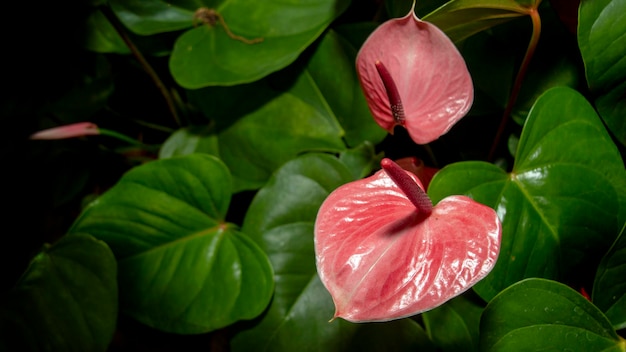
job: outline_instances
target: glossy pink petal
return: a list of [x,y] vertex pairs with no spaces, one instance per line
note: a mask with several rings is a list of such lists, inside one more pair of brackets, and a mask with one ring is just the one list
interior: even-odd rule
[[[372,33],[359,51],[356,62],[359,78],[370,109],[377,123],[392,134],[396,125],[404,126],[413,140],[419,144],[429,143],[449,131],[452,126],[468,112],[473,100],[473,85],[464,60],[450,39],[433,24],[419,20],[412,9],[406,17],[386,21]],[[399,101],[404,116],[395,116],[391,108],[396,109]],[[388,86],[382,81],[384,77]]]
[[30,139],[37,140],[54,140],[85,136],[90,135],[99,135],[100,133],[97,125],[93,123],[89,122],[81,122],[43,130],[35,133],[30,136]]
[[[488,274],[495,264],[500,248],[501,224],[494,210],[463,196],[452,196],[444,199],[434,206],[430,215],[421,215],[385,171],[381,170],[371,177],[344,185],[331,193],[320,208],[315,225],[315,243],[317,270],[322,281],[332,296],[336,309],[335,316],[354,322],[386,321],[411,316],[434,308],[465,291]],[[414,174],[406,172],[421,186]]]

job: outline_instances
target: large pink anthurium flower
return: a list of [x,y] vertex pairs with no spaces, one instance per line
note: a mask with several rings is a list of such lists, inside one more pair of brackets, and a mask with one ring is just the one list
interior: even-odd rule
[[412,10],[404,17],[387,21],[377,28],[364,43],[358,54],[356,62],[359,79],[370,109],[377,123],[383,128],[391,133],[397,124],[406,128],[411,138],[418,144],[425,144],[431,142],[447,132],[459,120],[468,112],[473,100],[473,88],[472,81],[464,60],[452,42],[442,31],[432,24],[418,19]]
[[336,307],[335,316],[354,322],[386,321],[411,316],[434,308],[465,291],[487,275],[495,264],[500,249],[501,223],[495,211],[464,196],[451,196],[442,200],[434,207],[425,193],[418,178],[388,159],[382,159],[383,169],[370,177],[341,186],[329,195],[319,210],[315,225],[315,249],[318,274],[331,295]]

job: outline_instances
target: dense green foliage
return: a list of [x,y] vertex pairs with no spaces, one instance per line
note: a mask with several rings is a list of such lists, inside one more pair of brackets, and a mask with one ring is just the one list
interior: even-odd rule
[[[77,1],[70,4],[17,5],[7,13],[32,14],[38,37],[9,26],[2,27],[7,46],[1,116],[5,133],[0,149],[5,177],[2,296],[0,307],[0,350],[47,351],[207,350],[226,351],[529,351],[533,350],[626,351],[626,173],[624,166],[626,131],[626,0],[559,1],[555,0],[417,0],[416,15],[439,26],[454,41],[466,61],[475,86],[474,107],[450,132],[426,146],[415,145],[400,127],[390,136],[374,122],[358,81],[353,61],[362,43],[380,22],[407,14],[413,0],[360,1],[338,0]],[[336,187],[373,173],[382,157],[416,157],[439,170],[427,191],[434,203],[451,194],[464,194],[496,210],[503,224],[501,254],[493,271],[469,291],[429,312],[392,322],[356,324],[333,318],[334,303],[317,276],[312,229],[320,205]],[[35,131],[83,121],[95,122],[101,134],[61,140],[28,140]]]

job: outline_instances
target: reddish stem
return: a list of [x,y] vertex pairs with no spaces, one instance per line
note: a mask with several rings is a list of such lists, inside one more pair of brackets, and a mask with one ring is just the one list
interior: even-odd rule
[[394,119],[397,124],[404,125],[405,117],[404,111],[399,92],[391,75],[382,62],[376,61],[375,65],[384,86],[389,99],[390,105]]
[[420,214],[428,215],[432,213],[433,204],[427,194],[423,191],[411,176],[409,176],[405,170],[401,168],[398,164],[387,158],[383,158],[381,161],[381,166],[387,174],[408,198]]
[[541,21],[537,8],[531,8],[528,13],[530,15],[533,27],[533,30],[529,44],[526,52],[515,79],[510,96],[498,129],[487,160],[492,161],[503,134],[510,118],[514,106],[517,100],[522,84],[524,78],[531,60],[533,56],[539,40],[541,31]]

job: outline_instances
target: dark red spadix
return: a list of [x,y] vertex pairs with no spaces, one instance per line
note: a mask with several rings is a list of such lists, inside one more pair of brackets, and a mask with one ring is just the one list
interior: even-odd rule
[[500,249],[501,223],[495,211],[464,196],[449,196],[432,207],[430,214],[421,213],[407,196],[406,187],[423,187],[418,178],[409,172],[401,170],[412,180],[400,188],[388,173],[390,160],[384,158],[383,169],[370,177],[341,186],[329,195],[319,210],[315,225],[315,245],[317,269],[321,280],[332,296],[336,309],[335,316],[354,322],[386,321],[411,316],[434,308],[465,291],[487,275],[495,264]]
[[464,60],[450,39],[433,24],[419,20],[412,9],[405,17],[387,21],[377,28],[364,43],[359,52],[356,60],[357,72],[371,112],[379,125],[391,133],[396,125],[404,126],[413,140],[419,144],[429,143],[449,131],[452,126],[468,112],[473,100],[473,85]]

